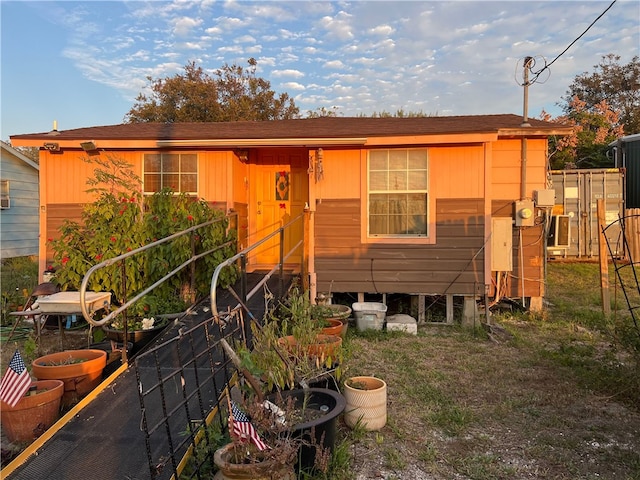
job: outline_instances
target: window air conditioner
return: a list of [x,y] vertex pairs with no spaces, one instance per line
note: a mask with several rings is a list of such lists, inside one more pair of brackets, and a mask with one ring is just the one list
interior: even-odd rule
[[549,235],[547,241],[547,247],[559,247],[568,248],[570,245],[570,215],[552,215]]

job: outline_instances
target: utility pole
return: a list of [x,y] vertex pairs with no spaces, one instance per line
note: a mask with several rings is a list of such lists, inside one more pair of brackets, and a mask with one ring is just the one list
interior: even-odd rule
[[533,57],[526,56],[524,60],[523,71],[523,85],[524,89],[523,102],[523,122],[521,126],[526,127],[531,126],[528,122],[528,98],[529,76],[529,72],[531,68],[533,60]]

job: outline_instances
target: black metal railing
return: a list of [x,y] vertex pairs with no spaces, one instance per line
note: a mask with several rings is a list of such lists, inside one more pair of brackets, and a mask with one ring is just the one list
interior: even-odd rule
[[[206,438],[209,426],[216,423],[223,431],[226,423],[221,416],[220,402],[225,402],[224,394],[230,386],[232,378],[237,377],[237,370],[225,354],[221,345],[222,337],[231,345],[248,347],[252,321],[257,321],[247,306],[247,302],[261,290],[274,273],[278,272],[280,287],[284,285],[284,264],[294,254],[300,251],[304,243],[302,239],[286,252],[284,246],[286,233],[305,218],[302,214],[266,237],[218,265],[213,273],[211,283],[211,317],[184,331],[179,329],[176,336],[135,357],[133,364],[135,370],[142,416],[140,428],[144,431],[148,465],[152,479],[167,478],[179,479],[204,478],[201,468],[203,464],[213,465],[213,449],[209,453],[210,457],[193,462],[193,453],[202,440],[207,444],[213,440]],[[274,237],[279,241],[279,262],[265,274],[248,293],[247,283],[247,256]],[[238,305],[223,312],[218,311],[218,280],[224,268],[239,268],[240,278],[235,287],[227,287]],[[189,458],[190,468],[184,468]],[[281,294],[284,288],[278,288]]]
[[[224,323],[217,317],[213,317],[185,331],[180,331],[177,336],[135,357],[133,364],[135,372],[142,415],[140,427],[144,432],[147,458],[151,478],[200,478],[200,464],[193,465],[190,473],[185,475],[183,459],[196,448],[199,441],[209,442],[214,440],[197,438],[208,433],[208,428],[200,428],[216,423],[224,429],[224,422],[220,414],[219,404],[237,369],[224,353],[221,344],[222,337],[231,345],[246,345],[245,331],[242,310],[226,311]],[[213,458],[208,458],[209,465],[213,465]]]

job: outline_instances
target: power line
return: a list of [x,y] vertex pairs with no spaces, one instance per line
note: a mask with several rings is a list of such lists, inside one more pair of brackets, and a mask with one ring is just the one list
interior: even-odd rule
[[531,72],[536,76],[531,83],[535,82],[535,81],[542,72],[547,69],[557,60],[565,53],[579,40],[587,33],[592,26],[610,10],[617,0],[613,0],[609,6],[574,40],[558,55],[549,63],[545,63],[545,66],[537,72]]

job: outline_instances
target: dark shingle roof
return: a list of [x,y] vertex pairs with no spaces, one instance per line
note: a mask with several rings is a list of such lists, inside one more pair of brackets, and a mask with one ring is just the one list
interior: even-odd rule
[[[395,136],[498,132],[504,129],[521,129],[522,117],[514,114],[499,114],[497,115],[472,115],[466,116],[399,118],[343,117],[329,117],[287,120],[222,122],[212,123],[138,123],[102,126],[12,136],[11,139],[38,139],[55,137],[59,139],[92,139],[149,140],[248,139],[377,137]],[[566,128],[565,126],[529,118],[529,123],[533,129],[553,130]]]

